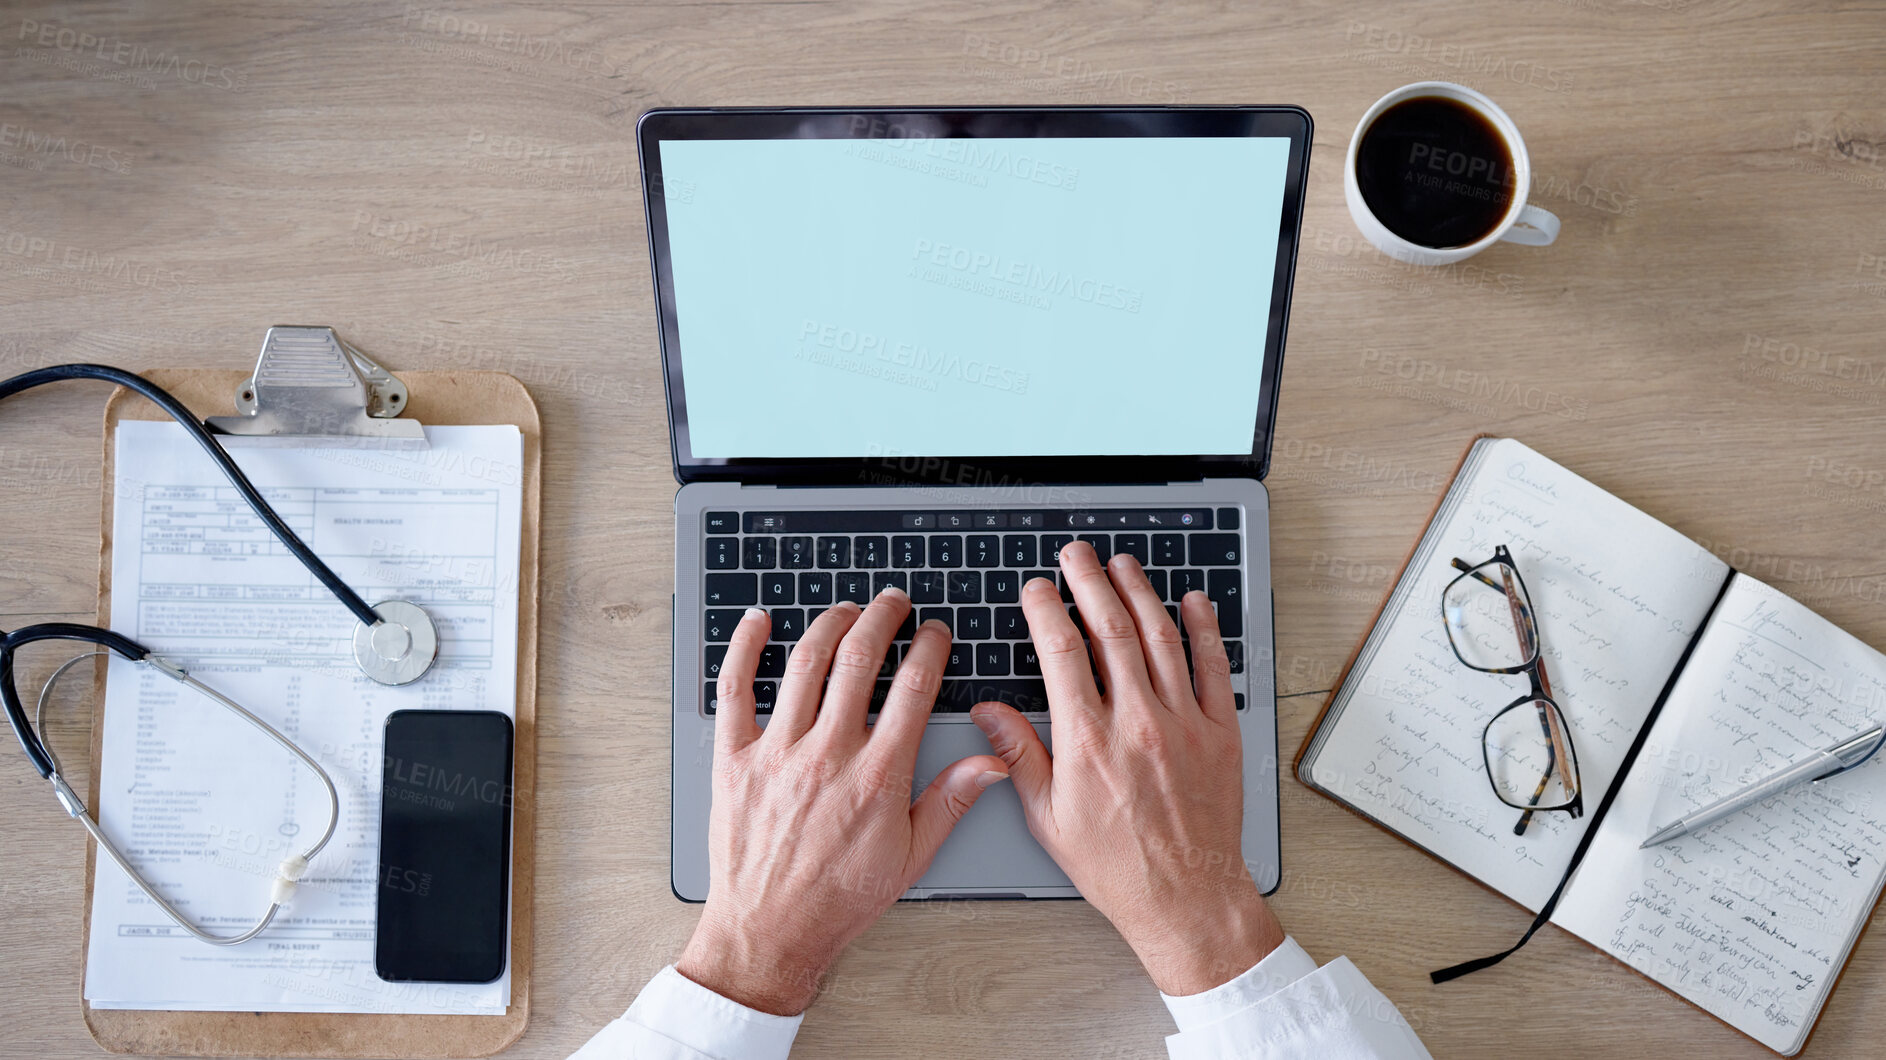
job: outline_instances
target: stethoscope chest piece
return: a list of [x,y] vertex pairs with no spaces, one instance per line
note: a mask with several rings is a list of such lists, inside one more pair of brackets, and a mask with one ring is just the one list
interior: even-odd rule
[[354,657],[361,671],[376,682],[387,685],[404,685],[417,680],[427,672],[437,657],[438,643],[436,628],[423,609],[407,601],[395,599],[380,602],[372,608],[382,619],[372,627],[357,623],[353,640]]

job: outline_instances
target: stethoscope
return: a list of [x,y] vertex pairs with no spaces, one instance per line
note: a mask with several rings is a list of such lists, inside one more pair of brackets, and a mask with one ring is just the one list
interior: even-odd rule
[[[285,735],[248,710],[149,649],[112,630],[75,623],[43,623],[0,635],[0,694],[10,726],[36,771],[50,783],[64,812],[81,822],[99,846],[155,904],[192,936],[211,945],[233,946],[250,940],[266,929],[290,898],[309,863],[331,840],[341,811],[336,787],[326,770]],[[87,658],[112,654],[150,668],[210,698],[280,745],[320,779],[330,804],[328,823],[312,846],[281,861],[271,885],[269,908],[251,928],[235,936],[217,936],[195,925],[156,890],[102,831],[82,800],[63,777],[57,757],[41,735],[39,722],[53,686],[69,667]],[[176,420],[204,449],[257,516],[289,552],[361,622],[354,635],[355,660],[366,676],[386,685],[408,684],[427,673],[437,653],[437,632],[424,610],[408,601],[393,599],[371,607],[300,540],[244,475],[209,428],[168,392],[135,374],[100,364],[69,364],[28,371],[0,383],[0,400],[43,384],[72,379],[96,379],[115,383],[145,396]],[[15,652],[25,645],[46,640],[75,640],[100,646],[64,662],[46,679],[30,723],[15,684]]]

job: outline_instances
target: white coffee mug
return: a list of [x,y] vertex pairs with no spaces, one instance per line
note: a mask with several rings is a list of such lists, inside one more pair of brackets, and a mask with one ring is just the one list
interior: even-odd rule
[[[1542,246],[1553,243],[1561,225],[1556,215],[1526,202],[1531,182],[1530,159],[1521,135],[1510,117],[1486,95],[1464,85],[1438,81],[1423,81],[1399,87],[1377,100],[1360,119],[1350,141],[1344,168],[1344,197],[1357,227],[1373,246],[1394,259],[1418,265],[1445,265],[1463,260],[1503,240],[1525,245]],[[1500,221],[1490,232],[1470,244],[1443,248],[1420,245],[1396,235],[1373,214],[1361,193],[1357,176],[1358,149],[1364,135],[1384,111],[1399,102],[1416,97],[1437,97],[1453,100],[1479,113],[1494,126],[1513,154],[1513,199]]]

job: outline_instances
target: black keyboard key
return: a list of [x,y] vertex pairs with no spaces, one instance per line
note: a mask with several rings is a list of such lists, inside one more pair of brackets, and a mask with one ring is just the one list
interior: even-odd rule
[[834,602],[833,591],[833,575],[825,572],[809,572],[798,575],[799,595],[799,602],[809,605],[828,605]]
[[959,535],[936,535],[929,538],[929,566],[943,568],[961,567],[963,560],[963,541]]
[[704,695],[705,713],[710,716],[716,715],[718,707],[718,691],[716,682],[707,682],[704,686]]
[[947,600],[951,603],[980,603],[981,573],[973,571],[952,571],[947,573]]
[[1234,692],[1234,698],[1235,710],[1240,711],[1244,711],[1246,707],[1246,699],[1243,693]]
[[[1031,641],[1015,644],[1013,655],[1014,674],[1026,676],[1040,676],[1042,672],[1039,658]],[[1036,709],[1046,710],[1044,686],[1042,695],[1043,705]],[[998,696],[991,696],[987,698],[1001,698]]]
[[1071,584],[1064,574],[1059,579],[1059,588],[1061,599],[1067,602],[1073,601],[1074,597]]
[[1114,539],[1114,550],[1118,553],[1130,555],[1144,567],[1149,561],[1148,538],[1146,534],[1115,534]]
[[1187,636],[1186,629],[1178,606],[1174,604],[1166,604],[1166,609],[1171,619],[1179,631],[1182,638]]
[[914,603],[923,604],[943,602],[945,595],[945,582],[944,573],[940,571],[926,570],[913,572],[908,591]]
[[893,678],[900,661],[900,655],[896,645],[890,645],[880,666],[879,678],[887,680]]
[[1195,566],[1236,566],[1240,561],[1241,552],[1239,534],[1194,534],[1189,539],[1189,562]]
[[1171,599],[1175,602],[1182,601],[1185,595],[1191,591],[1205,589],[1205,579],[1203,571],[1192,569],[1171,571]]
[[882,592],[887,588],[893,586],[908,593],[909,589],[907,572],[899,570],[877,571],[873,576],[873,597]]
[[1081,534],[1078,539],[1093,547],[1100,563],[1105,566],[1111,556],[1111,538],[1105,534]]
[[924,513],[904,513],[901,518],[901,526],[906,529],[936,529],[936,518],[934,514]]
[[761,678],[778,678],[784,675],[788,648],[785,644],[773,643],[766,646],[763,650],[759,660],[756,675]]
[[1024,588],[1032,581],[1038,578],[1047,580],[1053,586],[1057,581],[1057,572],[1049,570],[1031,570],[1024,573],[1022,577],[1022,584]]
[[1024,611],[1019,607],[999,607],[994,609],[994,637],[1003,640],[1028,640],[1029,634]]
[[817,560],[819,568],[832,569],[840,569],[850,565],[850,539],[845,537],[819,537],[817,541]]
[[975,568],[987,568],[999,566],[1002,560],[1000,538],[994,535],[972,535],[967,538],[967,566]]
[[709,534],[733,534],[739,531],[740,522],[738,513],[721,511],[704,513],[703,521],[705,532]]
[[1010,512],[1007,526],[1011,528],[1037,530],[1045,528],[1046,524],[1046,514],[1042,512]]
[[973,524],[973,513],[967,512],[945,512],[937,514],[937,529],[953,530],[970,529]]
[[704,603],[711,607],[754,605],[758,600],[758,576],[750,573],[706,574],[705,581]]
[[760,592],[762,603],[768,605],[791,604],[795,598],[795,576],[788,572],[775,572],[760,577]]
[[1024,677],[960,680],[943,680],[934,709],[935,714],[966,713],[977,703],[991,700],[1004,702],[1025,713],[1043,714],[1049,709],[1045,685],[1038,677]]
[[871,569],[884,568],[888,563],[888,543],[886,538],[878,536],[862,536],[855,539],[853,562],[857,567]]
[[918,610],[918,623],[926,623],[932,620],[940,621],[954,632],[952,617],[952,609],[945,607],[934,608],[926,607]]
[[814,566],[814,545],[812,537],[800,536],[792,536],[781,539],[780,546],[780,566],[790,569],[808,569]]
[[894,566],[900,568],[914,568],[923,566],[925,561],[925,539],[921,536],[906,536],[900,535],[891,539],[891,559]]
[[1167,593],[1168,587],[1168,573],[1161,569],[1146,569],[1145,573],[1156,595],[1162,600],[1168,599]]
[[1058,566],[1060,562],[1060,548],[1074,539],[1072,535],[1062,534],[1048,534],[1042,536],[1040,540],[1041,557],[1040,562],[1049,566]]
[[808,609],[808,629],[811,623],[816,622],[819,616],[829,609],[825,607],[816,607]]
[[777,539],[769,537],[750,537],[745,539],[743,553],[743,564],[747,569],[754,570],[773,569],[776,565]]
[[954,633],[955,637],[962,640],[988,640],[992,635],[992,619],[989,607],[959,607],[955,614]]
[[724,642],[730,640],[732,633],[744,616],[744,611],[735,609],[711,609],[706,612],[703,627],[704,639],[709,642]]
[[772,620],[771,639],[782,642],[792,642],[800,639],[806,628],[807,622],[804,611],[798,608],[779,608],[771,612]]
[[1152,539],[1152,564],[1159,566],[1176,566],[1185,563],[1185,539],[1183,534],[1153,534]]
[[739,562],[738,541],[732,538],[720,537],[707,539],[705,552],[707,569],[713,570],[738,568]]
[[705,649],[704,669],[703,676],[711,680],[719,677],[722,664],[729,647],[725,644],[708,644]]
[[1217,508],[1217,528],[1221,530],[1237,530],[1240,526],[1240,514],[1238,509],[1233,507]]
[[1243,646],[1240,641],[1232,640],[1227,640],[1224,645],[1228,657],[1231,673],[1235,674],[1244,673],[1244,661]]
[[847,571],[834,574],[836,587],[835,592],[837,601],[849,601],[862,605],[868,603],[871,598],[869,573],[856,571]]
[[944,676],[970,676],[974,674],[975,646],[958,642],[951,645],[949,654],[944,670]]
[[1019,571],[1011,570],[990,570],[984,576],[984,599],[991,603],[1012,603],[1018,601],[1021,582]]
[[1002,551],[1003,563],[1008,567],[1023,568],[1034,566],[1037,562],[1036,539],[1033,535],[1009,535],[1002,538]]
[[1218,605],[1217,610],[1221,635],[1227,637],[1242,636],[1242,600],[1239,570],[1233,569],[1215,569],[1207,572],[1207,595]]
[[975,649],[978,676],[1008,676],[1010,672],[1010,647],[1007,643],[994,642],[978,644]]
[[913,637],[917,622],[916,608],[912,608],[905,616],[894,636],[894,640],[903,641],[910,641]]
[[1235,569],[1215,569],[1207,572],[1207,595],[1216,603],[1239,602],[1241,595],[1241,583],[1240,572]]
[[778,687],[776,682],[770,681],[755,681],[753,689],[756,713],[770,713],[778,700]]

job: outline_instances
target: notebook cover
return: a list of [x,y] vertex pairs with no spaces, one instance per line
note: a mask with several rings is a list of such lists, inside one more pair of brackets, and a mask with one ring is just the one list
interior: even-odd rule
[[[1462,868],[1434,855],[1399,832],[1347,802],[1309,781],[1303,771],[1305,761],[1328,716],[1330,710],[1369,637],[1380,622],[1388,603],[1452,489],[1475,445],[1481,441],[1506,437],[1490,433],[1474,435],[1463,450],[1445,489],[1437,498],[1420,532],[1410,545],[1394,578],[1389,581],[1382,600],[1337,677],[1329,694],[1293,760],[1293,772],[1300,783],[1387,834],[1429,856],[1466,879],[1529,913],[1524,907]],[[1812,1039],[1841,981],[1845,976],[1879,906],[1877,901],[1861,922],[1849,957],[1836,974],[1814,1022],[1794,1052],[1779,1055],[1798,1055]],[[1633,972],[1673,998],[1721,1023],[1766,1049],[1765,1045],[1737,1027],[1672,990],[1654,978],[1631,968]],[[1615,961],[1611,954],[1570,931],[1559,927],[1565,936]],[[1441,964],[1451,958],[1437,955],[1434,963]],[[1491,951],[1506,944],[1494,943],[1486,947]],[[1513,933],[1515,941],[1522,926]],[[1465,958],[1457,954],[1452,959]]]

